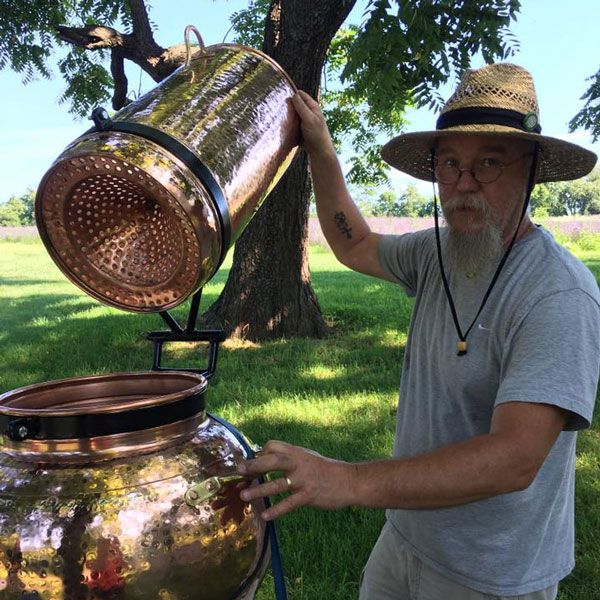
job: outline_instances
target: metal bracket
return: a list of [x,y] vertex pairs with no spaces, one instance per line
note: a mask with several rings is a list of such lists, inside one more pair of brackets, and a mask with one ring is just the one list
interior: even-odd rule
[[[169,327],[171,331],[156,331],[147,333],[146,338],[154,343],[152,371],[173,371],[192,372],[201,374],[208,379],[215,373],[217,364],[219,345],[227,337],[223,329],[201,330],[195,330],[202,292],[202,288],[193,295],[185,329],[183,328],[167,310],[159,313]],[[166,368],[161,366],[163,344],[177,342],[203,342],[209,342],[209,350],[208,365],[206,369],[190,368]]]
[[97,107],[93,109],[90,118],[94,123],[95,128],[100,131],[106,131],[110,130],[112,125],[112,121],[108,113],[105,108],[101,107]]

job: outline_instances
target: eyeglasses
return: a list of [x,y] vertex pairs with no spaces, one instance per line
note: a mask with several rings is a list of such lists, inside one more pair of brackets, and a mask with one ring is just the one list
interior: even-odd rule
[[475,162],[471,168],[459,168],[456,159],[446,159],[439,163],[436,157],[434,167],[434,174],[437,182],[445,184],[453,184],[458,182],[463,172],[469,172],[476,181],[480,183],[491,183],[496,181],[502,174],[505,168],[515,163],[525,157],[532,155],[530,153],[519,156],[510,162],[505,163],[496,159],[490,158],[483,158]]

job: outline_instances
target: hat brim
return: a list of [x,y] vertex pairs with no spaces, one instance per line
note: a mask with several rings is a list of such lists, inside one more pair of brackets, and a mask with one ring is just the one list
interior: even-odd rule
[[537,142],[540,146],[540,167],[537,183],[578,179],[588,174],[595,166],[597,157],[595,153],[575,144],[556,138],[519,131],[513,128],[499,125],[464,125],[440,130],[408,133],[397,136],[384,145],[380,155],[391,166],[416,178],[427,181],[433,181],[431,165],[431,151],[437,139],[458,135],[481,135],[506,138],[513,138]]

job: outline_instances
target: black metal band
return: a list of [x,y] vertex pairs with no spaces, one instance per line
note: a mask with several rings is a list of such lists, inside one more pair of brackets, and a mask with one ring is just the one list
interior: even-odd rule
[[462,125],[485,124],[501,125],[521,130],[530,133],[541,133],[541,127],[537,118],[537,114],[533,112],[526,114],[507,109],[480,107],[472,107],[452,110],[440,115],[436,124],[436,129],[441,130]]
[[[102,120],[92,117],[96,125],[90,131],[114,131],[133,134],[151,141],[166,149],[184,163],[204,185],[214,203],[220,224],[222,241],[221,250],[218,266],[222,264],[231,243],[231,220],[228,205],[224,194],[219,184],[208,167],[191,151],[183,144],[168,134],[149,126],[138,123],[110,119],[105,111],[106,117]],[[105,110],[95,108],[95,112]]]
[[27,417],[7,415],[0,415],[0,433],[15,441],[21,441],[29,439],[40,440],[56,440],[90,438],[139,431],[170,424],[193,417],[205,409],[204,391],[167,404],[146,407],[115,413],[66,416],[47,416]]

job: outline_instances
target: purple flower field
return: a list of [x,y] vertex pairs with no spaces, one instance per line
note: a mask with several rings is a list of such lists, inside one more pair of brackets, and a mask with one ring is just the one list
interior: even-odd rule
[[26,226],[10,227],[0,226],[0,239],[7,238],[17,238],[38,236],[37,227],[33,226]]
[[[542,225],[554,234],[560,234],[575,238],[583,233],[600,234],[600,215],[593,216],[559,217],[540,219],[533,218],[534,223]],[[384,234],[399,234],[434,227],[434,218],[386,217],[367,217],[366,219],[373,231]],[[311,217],[309,221],[309,242],[327,246],[326,242],[316,217]]]
[[[575,217],[557,217],[537,220],[533,219],[537,223],[541,224],[554,233],[561,234],[574,238],[583,233],[600,234],[600,216],[579,216]],[[374,231],[385,234],[389,233],[398,234],[419,230],[433,226],[433,218],[385,217],[368,217],[367,221]],[[38,235],[37,229],[34,225],[29,227],[0,227],[0,239],[7,238],[18,238],[33,237]],[[309,221],[309,240],[313,244],[327,245],[316,217],[311,217]]]

